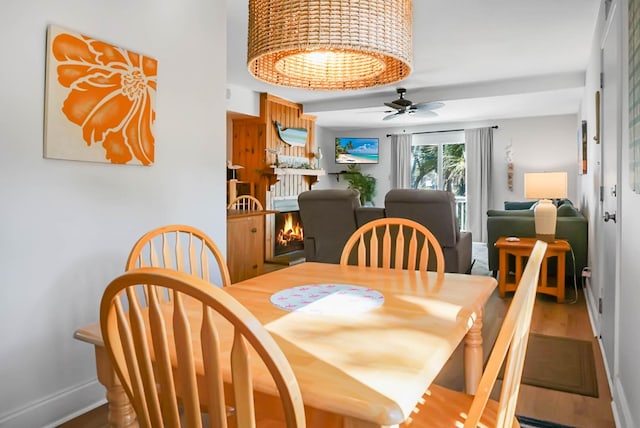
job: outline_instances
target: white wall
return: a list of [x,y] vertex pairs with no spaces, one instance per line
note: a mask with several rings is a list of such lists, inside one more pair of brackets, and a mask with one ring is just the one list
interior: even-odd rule
[[[93,348],[72,338],[75,328],[98,319],[98,303],[106,283],[122,272],[130,248],[141,234],[157,226],[169,223],[187,223],[206,230],[224,251],[226,247],[225,214],[225,80],[226,34],[225,3],[221,0],[194,0],[170,1],[114,0],[107,2],[89,2],[77,0],[4,0],[0,17],[2,72],[0,83],[0,218],[0,338],[0,427],[43,427],[104,399],[104,389],[95,383]],[[43,159],[43,137],[46,28],[52,23],[158,58],[158,89],[155,131],[156,141],[156,164],[150,167],[126,166]]]
[[[412,132],[483,127],[497,125],[498,129],[494,129],[493,186],[493,208],[502,209],[504,200],[515,201],[524,200],[523,176],[525,172],[550,171],[567,171],[569,176],[569,198],[576,201],[578,197],[577,180],[578,168],[576,115],[563,115],[500,120],[484,122],[454,123],[450,124],[399,129],[381,128],[369,130],[337,131],[321,128],[317,130],[317,140],[325,154],[321,164],[329,173],[346,169],[341,165],[336,165],[334,161],[334,137],[341,136],[379,137],[380,141],[380,163],[376,165],[362,165],[361,171],[377,177],[377,193],[375,199],[375,206],[384,206],[384,196],[391,187],[391,164],[390,139],[385,136],[391,133]],[[508,189],[507,178],[506,148],[510,143],[513,151],[514,173],[513,192]],[[342,181],[337,183],[333,175],[328,180],[323,179],[313,188],[342,188],[348,185]]]

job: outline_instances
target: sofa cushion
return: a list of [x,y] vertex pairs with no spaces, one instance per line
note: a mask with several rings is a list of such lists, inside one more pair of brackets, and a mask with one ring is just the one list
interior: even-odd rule
[[556,206],[559,207],[565,204],[569,204],[573,206],[573,204],[571,200],[564,198],[566,199],[556,199],[553,201]]
[[390,189],[385,196],[385,216],[390,217],[406,218],[417,222],[428,228],[434,235],[443,248],[448,247],[455,247],[460,237],[460,229],[456,215],[456,204],[454,195],[450,192],[438,190],[396,189]]
[[579,215],[579,213],[577,209],[569,202],[570,203],[565,203],[559,206],[557,210],[557,216],[560,217],[575,217]]
[[526,217],[534,217],[534,212],[529,209],[520,209],[518,210],[488,210],[486,214],[490,217],[503,216],[512,217],[510,216],[517,217],[523,216]]
[[321,190],[312,190],[303,192],[298,195],[298,203],[302,222],[304,229],[304,248],[306,260],[329,263],[339,263],[341,254],[345,243],[357,227],[355,210],[360,207],[359,191],[350,189],[325,189]]
[[533,205],[537,202],[535,201],[505,201],[504,204],[504,209],[507,210],[523,210],[530,209],[532,205]]
[[385,209],[378,207],[358,207],[355,209],[357,228],[371,221],[386,217],[385,216]]

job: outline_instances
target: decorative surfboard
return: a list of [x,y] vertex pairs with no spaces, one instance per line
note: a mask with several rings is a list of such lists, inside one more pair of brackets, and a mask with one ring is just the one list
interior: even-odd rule
[[307,141],[307,130],[303,128],[291,128],[283,129],[281,125],[278,121],[273,121],[277,129],[280,139],[291,146],[305,146]]

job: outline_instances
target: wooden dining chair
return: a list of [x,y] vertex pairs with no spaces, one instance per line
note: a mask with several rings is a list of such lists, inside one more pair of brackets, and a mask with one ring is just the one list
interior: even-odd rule
[[355,249],[355,264],[362,266],[426,271],[430,265],[430,258],[435,256],[435,270],[440,278],[444,275],[444,256],[440,245],[434,235],[424,226],[414,221],[407,219],[390,217],[371,221],[358,228],[346,242],[341,255],[340,264],[344,265],[353,264],[354,255],[352,254]]
[[[531,321],[542,260],[547,246],[546,242],[538,241],[534,246],[487,363],[475,395],[471,395],[449,389],[432,384],[424,395],[414,411],[401,427],[419,428],[460,427],[468,428],[485,427],[520,427],[515,414],[525,357]],[[503,363],[505,366],[502,385],[498,402],[489,398]]]
[[243,195],[238,197],[233,200],[228,204],[227,209],[231,210],[244,211],[259,211],[263,210],[263,206],[260,201],[256,198],[250,195]]
[[222,253],[211,238],[201,230],[191,226],[175,224],[160,227],[145,233],[135,244],[130,252],[126,265],[126,270],[144,267],[160,267],[190,273],[211,283],[211,268],[217,268],[220,275],[222,286],[227,286],[231,284],[229,270]]
[[[254,315],[221,288],[214,287],[200,278],[181,272],[159,268],[141,268],[127,272],[113,280],[106,288],[100,304],[100,324],[106,350],[117,374],[143,428],[181,427],[198,428],[205,426],[225,428],[229,425],[241,428],[252,428],[256,426],[250,358],[260,358],[277,387],[287,428],[305,427],[305,414],[299,386],[289,363],[276,342]],[[234,413],[229,414],[224,392],[224,382],[231,383]],[[156,297],[166,292],[172,295],[170,302],[164,302]],[[230,379],[222,377],[230,367]],[[204,419],[201,411],[205,411],[207,415]]]

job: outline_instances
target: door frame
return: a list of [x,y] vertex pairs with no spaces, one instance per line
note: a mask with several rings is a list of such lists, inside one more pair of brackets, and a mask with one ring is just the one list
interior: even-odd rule
[[[619,317],[620,275],[621,231],[622,218],[621,213],[621,202],[623,186],[621,186],[622,174],[622,157],[621,157],[623,130],[622,126],[623,114],[622,90],[623,86],[622,59],[622,15],[620,1],[614,1],[609,9],[606,24],[602,35],[600,47],[601,61],[601,71],[604,72],[604,56],[605,46],[610,36],[617,37],[614,47],[617,59],[616,76],[617,82],[613,92],[605,93],[606,88],[601,88],[601,124],[602,128],[600,135],[603,140],[600,145],[599,186],[603,195],[598,197],[595,232],[596,241],[599,245],[596,252],[598,259],[597,279],[598,297],[604,301],[605,295],[605,284],[610,283],[612,278],[605,278],[605,266],[613,261],[614,265],[613,292],[613,301],[609,307],[613,309],[611,314],[603,313],[596,316],[597,323],[595,327],[605,361],[605,365],[610,381],[614,383],[618,375],[619,355]],[[615,207],[605,206],[605,193],[611,190],[604,187],[605,148],[613,147],[605,141],[605,126],[613,126],[617,128],[616,139],[614,146],[616,191],[615,202]],[[604,212],[615,208],[617,218],[614,224],[613,240],[614,254],[608,254],[604,245],[606,229],[603,220]],[[613,355],[607,355],[607,349],[602,339],[602,334],[604,319],[607,315],[614,318],[609,321],[613,324],[612,339],[612,349]],[[605,116],[603,107],[606,96],[613,96],[617,111],[613,124],[609,123],[612,119]]]

